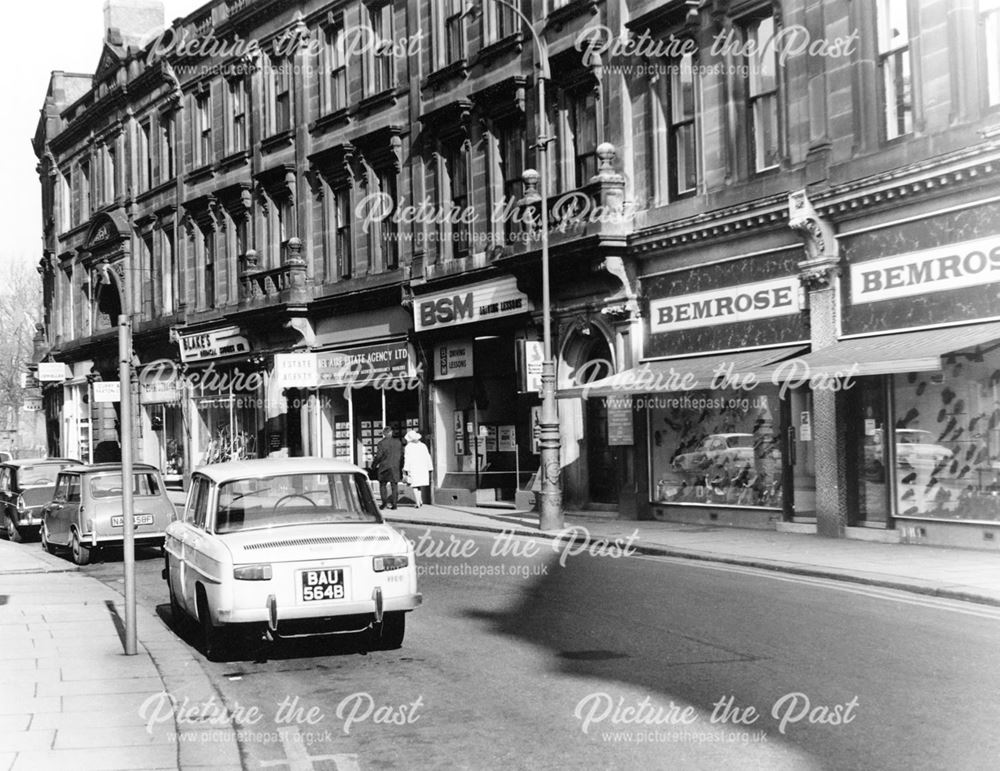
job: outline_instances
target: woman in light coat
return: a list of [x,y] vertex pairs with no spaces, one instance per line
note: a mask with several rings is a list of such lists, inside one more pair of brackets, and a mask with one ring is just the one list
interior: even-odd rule
[[413,489],[416,505],[418,509],[422,504],[422,489],[430,486],[430,473],[433,469],[431,456],[428,448],[421,440],[421,434],[411,429],[405,434],[404,460],[403,469],[407,484]]

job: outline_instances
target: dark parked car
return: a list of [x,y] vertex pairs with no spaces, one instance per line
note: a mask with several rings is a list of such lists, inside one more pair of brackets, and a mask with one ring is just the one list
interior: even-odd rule
[[[60,472],[52,500],[43,508],[42,546],[52,554],[62,547],[69,548],[77,565],[88,564],[94,550],[107,546],[121,546],[123,539],[123,476],[120,463],[69,466]],[[163,546],[165,528],[174,518],[175,510],[167,496],[159,470],[147,464],[133,464],[133,516],[135,541],[137,545]]]
[[30,458],[9,460],[0,464],[0,502],[3,530],[9,541],[19,542],[27,537],[37,535],[41,524],[41,508],[52,499],[58,472],[68,466],[80,463],[76,460],[64,458]]

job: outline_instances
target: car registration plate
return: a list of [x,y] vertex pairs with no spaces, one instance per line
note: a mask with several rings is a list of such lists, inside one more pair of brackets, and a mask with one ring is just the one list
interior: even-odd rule
[[344,569],[314,569],[301,572],[301,595],[303,601],[319,601],[344,599],[345,595]]
[[[149,514],[139,514],[133,516],[133,521],[135,526],[144,525],[152,525],[154,521],[153,515]],[[120,515],[111,516],[111,523],[112,527],[123,527],[124,523],[124,517]]]

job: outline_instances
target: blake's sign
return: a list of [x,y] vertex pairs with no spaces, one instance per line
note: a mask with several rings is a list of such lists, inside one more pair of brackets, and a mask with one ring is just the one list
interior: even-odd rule
[[976,286],[1000,281],[1000,234],[988,237],[859,263],[851,264],[851,301],[855,305],[929,293]]
[[655,335],[687,329],[742,322],[785,315],[798,314],[801,309],[799,299],[799,280],[793,276],[656,300],[650,302],[651,330]]
[[238,327],[233,326],[192,334],[179,334],[180,356],[183,363],[216,358],[229,355],[245,353],[250,352],[250,345],[246,338],[241,335]]
[[416,331],[424,331],[524,313],[533,309],[530,299],[516,287],[516,279],[510,277],[429,295],[417,299],[414,304],[414,323]]

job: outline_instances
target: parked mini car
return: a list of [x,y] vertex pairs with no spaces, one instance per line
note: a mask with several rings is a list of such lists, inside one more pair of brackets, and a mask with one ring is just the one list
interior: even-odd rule
[[383,522],[371,493],[367,475],[361,468],[345,462],[316,458],[295,458],[236,461],[203,467],[193,474],[183,518],[167,527],[164,570],[172,611],[178,621],[186,615],[200,624],[206,655],[215,659],[232,631],[255,631],[273,639],[320,634],[367,633],[378,648],[398,648],[405,634],[405,613],[420,606],[413,547],[404,536]]
[[13,542],[19,542],[28,537],[37,535],[41,524],[42,507],[52,500],[58,472],[67,466],[79,464],[77,460],[65,458],[30,458],[9,460],[0,464],[0,512],[6,537]]
[[[85,565],[92,559],[94,549],[121,544],[123,540],[123,484],[121,463],[70,466],[60,471],[52,501],[44,507],[41,534],[43,546],[53,554],[61,547],[69,547],[75,564]],[[168,497],[158,469],[147,464],[133,464],[133,519],[136,545],[162,546],[167,526],[175,516],[175,510]]]

